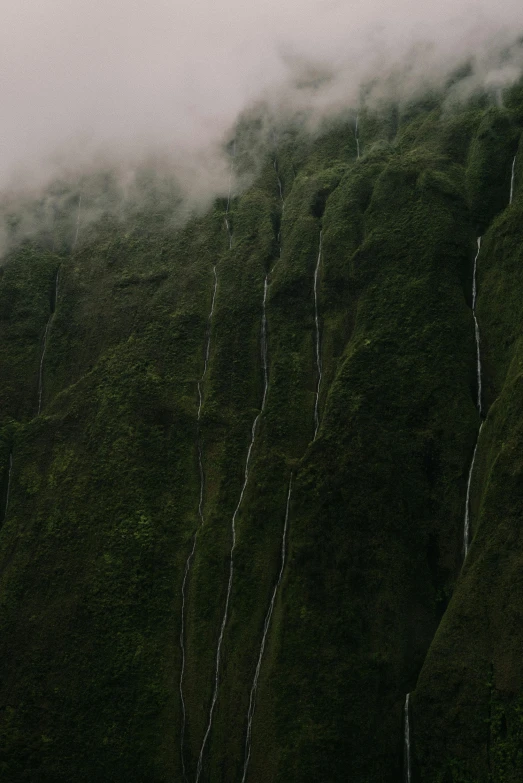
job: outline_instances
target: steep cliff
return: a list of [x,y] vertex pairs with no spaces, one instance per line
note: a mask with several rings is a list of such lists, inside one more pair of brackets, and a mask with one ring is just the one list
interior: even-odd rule
[[[91,181],[65,193],[51,233],[15,245],[0,268],[0,778],[9,782],[178,781],[403,781],[404,701],[409,692],[412,781],[441,782],[520,781],[523,773],[523,601],[521,520],[523,509],[523,196],[523,86],[506,91],[502,109],[483,95],[450,109],[443,94],[398,107],[362,110],[310,137],[295,128],[276,128],[259,155],[251,185],[184,223],[171,219],[180,205],[149,189],[139,209],[117,218],[108,173],[105,215],[90,217]],[[241,122],[230,157],[234,171],[251,170],[256,121]],[[478,412],[477,354],[472,305],[473,270],[478,237],[482,237],[476,276],[483,410]],[[468,475],[478,439],[470,490],[470,550],[463,565],[463,537]]]

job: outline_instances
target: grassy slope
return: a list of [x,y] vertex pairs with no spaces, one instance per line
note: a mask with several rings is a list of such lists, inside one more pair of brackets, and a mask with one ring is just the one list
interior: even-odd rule
[[[501,781],[514,765],[520,685],[513,633],[518,595],[506,599],[507,621],[485,631],[484,615],[496,616],[517,564],[517,538],[510,514],[516,514],[519,338],[518,266],[513,237],[520,222],[517,203],[493,223],[485,242],[479,282],[496,296],[479,296],[489,410],[474,488],[474,509],[480,514],[470,560],[458,583],[466,477],[477,429],[474,338],[469,300],[476,225],[482,232],[506,202],[511,161],[516,147],[519,98],[514,92],[509,113],[474,104],[456,114],[442,113],[438,96],[405,109],[360,114],[361,161],[356,161],[352,120],[305,142],[296,131],[280,137],[246,193],[232,201],[233,248],[229,251],[222,203],[181,230],[170,229],[152,196],[146,211],[120,223],[108,218],[83,235],[73,254],[66,247],[74,219],[63,216],[56,253],[26,245],[6,263],[0,279],[0,351],[2,366],[1,495],[5,496],[9,451],[14,459],[9,513],[0,533],[0,773],[11,781],[163,781],[180,779],[179,627],[181,579],[192,536],[197,527],[196,382],[200,376],[213,280],[212,265],[217,263],[218,289],[201,426],[205,473],[205,526],[200,533],[188,593],[186,698],[188,711],[186,760],[193,778],[212,692],[216,644],[225,600],[231,517],[240,493],[251,426],[261,403],[260,324],[264,274],[269,273],[268,318],[269,390],[252,457],[251,478],[237,522],[235,572],[216,713],[202,780],[241,780],[248,700],[270,593],[278,570],[288,476],[295,473],[287,566],[277,602],[259,687],[249,781],[401,780],[403,699],[424,666],[413,700],[417,762],[426,780],[438,780],[465,757],[485,769],[483,714],[486,704],[492,725],[489,762]],[[321,228],[324,232],[319,297],[323,367],[320,437],[312,444],[315,387],[313,279]],[[43,416],[34,417],[42,334],[52,306],[53,279],[60,264],[59,295],[46,353]],[[463,700],[456,748],[448,737],[456,686],[470,694]],[[248,166],[249,123],[241,131],[236,166]],[[501,578],[492,553],[502,549],[511,562]],[[463,639],[463,618],[471,616],[478,635]],[[283,185],[285,208],[282,214],[273,156]],[[481,639],[499,634],[496,657]],[[490,610],[475,599],[488,594]],[[464,649],[472,665],[463,669]]]

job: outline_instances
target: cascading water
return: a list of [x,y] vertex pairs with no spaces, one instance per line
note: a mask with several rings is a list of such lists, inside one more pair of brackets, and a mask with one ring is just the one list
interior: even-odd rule
[[210,354],[212,321],[214,313],[218,279],[217,280],[216,264],[213,268],[214,281],[210,312],[208,317],[207,336],[204,357],[204,365],[202,374],[197,383],[198,400],[197,419],[197,444],[200,481],[200,487],[198,509],[199,525],[193,536],[191,549],[186,561],[181,591],[181,625],[180,634],[181,668],[179,686],[181,704],[182,718],[180,749],[183,780],[187,781],[184,753],[184,746],[186,723],[186,709],[183,691],[183,685],[185,670],[185,619],[186,589],[191,567],[195,552],[198,532],[204,524],[203,507],[205,480],[200,432],[200,426],[203,397],[202,386],[207,373]]
[[42,407],[43,387],[43,373],[44,361],[47,344],[47,340],[50,327],[52,319],[52,313],[47,321],[44,333],[43,344],[39,368],[38,395],[38,408],[37,410],[38,416],[41,412]]
[[233,167],[233,163],[236,153],[236,140],[234,140],[233,145],[232,158],[230,166],[229,177],[228,194],[226,208],[225,219],[225,223],[227,232],[229,239],[229,249],[232,249],[232,244],[233,236],[228,217],[229,213],[231,197],[232,197],[232,185]]
[[356,116],[355,127],[354,132],[357,150],[357,159],[361,158],[360,157],[359,131],[359,112]]
[[198,783],[202,770],[204,752],[211,731],[214,711],[217,699],[219,683],[219,674],[221,655],[221,651],[228,614],[234,571],[234,552],[236,545],[236,519],[240,509],[248,482],[249,476],[249,467],[259,420],[264,410],[268,387],[267,336],[266,304],[268,285],[268,279],[266,275],[264,283],[261,330],[261,354],[264,383],[264,387],[261,406],[251,428],[251,438],[246,459],[243,484],[241,489],[240,496],[231,521],[232,541],[229,558],[229,574],[225,606],[220,630],[215,661],[215,680],[208,721],[197,764],[196,783]]
[[320,267],[322,250],[322,231],[320,231],[320,235],[318,256],[314,276],[314,299],[315,321],[315,326],[316,334],[315,345],[317,372],[317,384],[315,401],[314,416],[315,425],[314,438],[316,437],[319,425],[319,396],[322,377],[322,372],[320,346],[320,335],[318,311],[317,286],[318,276]]
[[411,759],[410,736],[410,712],[409,708],[410,702],[410,693],[408,693],[405,698],[404,711],[404,779],[405,783],[411,783]]
[[280,200],[283,204],[283,190],[281,180],[279,176],[276,157],[275,159],[274,157],[273,166],[276,173],[279,190]]
[[[45,328],[43,342],[42,350],[39,367],[38,394],[38,408],[37,413],[40,414],[42,409],[43,389],[43,376],[44,362],[49,332],[54,316],[58,299],[60,265],[56,272],[54,288],[54,297],[51,303],[51,311]],[[75,235],[71,246],[71,250],[75,248],[78,238],[80,225],[81,207],[82,197],[80,193],[78,204],[76,227]]]
[[463,548],[464,552],[464,558],[467,558],[470,540],[470,494],[472,477],[473,473],[480,436],[483,423],[482,423],[479,430],[469,471],[466,494],[464,526]]
[[276,583],[274,587],[269,606],[265,619],[261,645],[256,667],[253,683],[251,688],[247,720],[247,731],[245,749],[245,753],[242,783],[245,783],[249,763],[251,754],[252,722],[256,706],[256,696],[259,678],[266,642],[268,632],[270,625],[278,589],[281,582],[285,565],[287,533],[290,503],[292,488],[292,474],[291,474],[288,491],[283,531],[282,540],[280,569]]
[[[475,330],[475,334],[477,365],[477,385],[478,389],[477,398],[477,406],[480,417],[482,414],[482,394],[480,340],[479,327],[476,312],[477,287],[476,283],[477,267],[477,262],[481,247],[481,237],[477,237],[477,250],[474,261],[473,272],[472,299],[472,308]],[[478,433],[468,476],[467,485],[465,509],[463,542],[464,558],[466,558],[468,553],[470,537],[470,497],[471,483],[482,426],[481,423]]]
[[513,200],[514,191],[515,177],[515,168],[517,156],[514,156],[512,164],[511,174],[510,195],[509,200],[509,204],[512,204]]
[[59,283],[59,279],[60,267],[58,267],[55,278],[54,295],[53,301],[52,304],[52,313],[54,314],[56,307],[58,296]]
[[476,308],[477,286],[476,282],[477,268],[477,262],[481,247],[481,237],[477,237],[477,250],[474,261],[473,276],[472,305],[472,309],[475,327],[475,334],[477,361],[477,382],[478,390],[477,405],[479,414],[482,415],[482,405],[481,400],[482,396],[481,373],[480,339],[479,328],[476,313]]
[[[277,178],[277,180],[281,205],[282,218],[283,218],[284,206],[283,188],[281,180],[279,174],[278,170],[276,156],[273,161],[273,165]],[[281,225],[277,237],[279,248],[279,257],[281,258],[282,251],[281,240]]]
[[3,515],[0,521],[4,522],[7,516],[8,509],[10,496],[11,480],[12,471],[13,463],[12,450],[9,455],[8,473],[7,480],[6,499],[4,508]]

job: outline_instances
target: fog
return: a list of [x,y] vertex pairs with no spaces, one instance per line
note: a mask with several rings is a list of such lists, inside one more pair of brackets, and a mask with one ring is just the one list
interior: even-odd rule
[[3,128],[0,137],[0,185],[2,189],[40,184],[66,171],[70,176],[108,160],[127,162],[155,156],[175,167],[190,199],[198,201],[226,191],[228,176],[224,147],[241,112],[257,101],[265,101],[274,116],[284,118],[304,108],[313,122],[340,109],[359,105],[362,85],[374,84],[365,100],[373,102],[389,91],[400,102],[429,85],[439,85],[451,70],[469,58],[474,65],[470,76],[459,88],[464,91],[484,86],[495,91],[517,79],[521,72],[521,48],[514,43],[523,30],[521,0],[441,0],[422,3],[418,0],[281,0],[166,1],[103,0],[26,0],[22,3],[5,0],[0,31],[0,90]]

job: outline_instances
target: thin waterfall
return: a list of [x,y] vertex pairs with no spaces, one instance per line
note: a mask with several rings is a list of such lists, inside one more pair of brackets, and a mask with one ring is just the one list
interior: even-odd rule
[[483,423],[480,426],[469,471],[466,494],[464,526],[463,548],[464,554],[464,560],[467,557],[470,543],[470,495],[472,478],[481,431]]
[[38,393],[38,405],[37,414],[40,415],[42,407],[43,387],[43,372],[45,353],[46,353],[47,341],[49,331],[53,315],[52,312],[46,324],[44,334],[42,351],[40,361],[39,370]]
[[256,697],[259,678],[268,632],[270,625],[278,589],[281,582],[285,565],[288,521],[292,487],[292,474],[291,474],[288,491],[283,531],[282,540],[280,569],[276,583],[274,587],[269,606],[265,619],[261,645],[256,667],[253,683],[251,688],[247,720],[247,731],[245,749],[245,753],[242,783],[245,783],[251,752],[252,728],[252,723],[256,706]]
[[411,783],[411,753],[410,730],[410,693],[408,693],[405,698],[404,711],[404,779],[405,783]]
[[186,707],[183,692],[183,685],[185,670],[185,621],[186,589],[192,563],[196,548],[197,534],[204,524],[203,507],[205,480],[202,451],[200,425],[203,400],[203,392],[202,388],[207,372],[210,354],[212,321],[214,313],[218,279],[215,264],[213,270],[214,281],[210,312],[208,316],[207,335],[204,357],[204,365],[202,374],[197,383],[198,400],[197,419],[197,444],[200,487],[198,508],[199,524],[193,536],[191,549],[186,561],[181,591],[181,627],[180,632],[181,668],[179,684],[182,718],[180,749],[183,780],[187,781],[184,753],[184,746],[186,723]]
[[511,176],[510,193],[509,204],[512,204],[513,200],[514,189],[515,177],[515,168],[517,156],[514,156],[512,163]]
[[261,346],[261,354],[264,384],[264,388],[261,407],[260,414],[264,409],[268,387],[268,371],[267,348],[267,329],[266,308],[266,304],[268,288],[268,275],[266,275],[264,281],[264,290],[262,306]]
[[481,247],[481,237],[477,237],[477,250],[474,261],[473,274],[472,305],[473,318],[474,318],[477,361],[477,382],[478,390],[477,405],[479,414],[482,415],[482,406],[481,402],[482,394],[481,371],[480,340],[479,327],[476,315],[476,309],[477,287],[476,281],[477,267],[477,262]]
[[[477,237],[477,250],[474,261],[473,274],[472,299],[472,309],[474,321],[476,346],[477,368],[477,406],[480,417],[482,414],[482,394],[480,340],[479,327],[476,312],[477,286],[476,282],[477,268],[477,262],[481,247],[481,237]],[[470,539],[470,497],[471,483],[482,426],[481,423],[478,433],[468,476],[467,484],[465,510],[464,523],[463,545],[464,559],[468,554]]]
[[268,278],[266,275],[264,283],[260,344],[264,383],[264,388],[260,410],[254,420],[251,430],[251,438],[247,454],[245,466],[244,479],[237,505],[234,511],[231,523],[232,537],[232,543],[229,558],[229,574],[225,605],[218,642],[215,663],[215,673],[214,690],[212,696],[208,722],[202,743],[198,760],[196,776],[196,783],[198,783],[202,770],[204,752],[211,730],[214,711],[217,699],[219,683],[219,673],[221,657],[221,651],[228,614],[234,571],[234,552],[236,545],[236,519],[241,506],[248,482],[250,462],[259,420],[264,410],[268,387],[267,335],[266,304],[268,285]]
[[[50,329],[54,316],[58,299],[60,265],[56,272],[54,288],[54,297],[51,303],[51,311],[45,328],[43,342],[42,350],[39,367],[38,392],[38,407],[37,414],[41,414],[43,397],[43,378],[44,362],[47,346],[48,337]],[[71,248],[72,251],[76,245],[78,239],[80,224],[82,195],[79,194],[75,234]]]
[[283,190],[281,180],[279,176],[276,157],[273,161],[273,166],[276,174],[279,190],[280,201],[281,201],[283,205]]
[[315,401],[314,416],[315,425],[314,438],[316,437],[319,425],[319,397],[322,373],[320,346],[320,335],[318,311],[317,286],[318,276],[320,267],[322,251],[322,231],[320,231],[319,248],[317,262],[314,275],[314,299],[315,321],[316,336],[315,345],[317,372],[317,384]]
[[58,301],[59,282],[60,266],[59,266],[56,273],[55,278],[54,292],[54,296],[51,309],[53,314],[55,313],[56,309],[57,299]]
[[7,517],[7,513],[8,511],[10,494],[11,482],[12,469],[13,465],[13,461],[12,450],[9,455],[8,475],[7,480],[6,498],[5,503],[3,516],[1,520],[3,523]]
[[[281,180],[279,174],[276,156],[273,161],[273,166],[276,174],[279,191],[280,200],[281,204],[281,208],[282,218],[283,218],[284,207],[285,207],[284,203],[283,188]],[[277,241],[279,246],[279,257],[281,258],[282,253],[281,236],[281,222],[277,237]]]
[[44,362],[47,346],[48,337],[51,325],[55,314],[58,297],[59,273],[59,268],[58,268],[55,276],[54,293],[54,301],[51,302],[51,311],[45,327],[41,356],[40,358],[38,384],[38,407],[37,414],[39,415],[42,409],[43,393],[43,378]]
[[359,131],[359,113],[357,113],[356,118],[354,132],[357,150],[357,159],[361,158],[360,157]]
[[234,140],[233,143],[232,159],[230,165],[229,175],[228,194],[226,208],[225,219],[225,223],[229,239],[229,249],[232,249],[232,244],[233,236],[228,217],[229,213],[230,205],[232,194],[233,163],[236,153],[236,140]]

